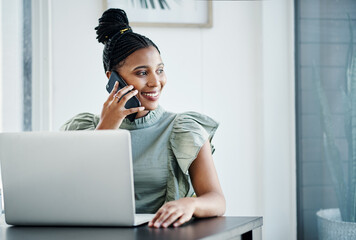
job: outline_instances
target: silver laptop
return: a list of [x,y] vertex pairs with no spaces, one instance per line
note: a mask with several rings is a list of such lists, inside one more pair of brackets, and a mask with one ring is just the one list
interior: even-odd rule
[[124,130],[109,131],[101,131],[42,132],[0,133],[0,155],[1,171],[3,183],[5,215],[6,223],[13,225],[55,225],[78,226],[135,226],[150,221],[155,214],[135,214],[135,206],[130,133]]

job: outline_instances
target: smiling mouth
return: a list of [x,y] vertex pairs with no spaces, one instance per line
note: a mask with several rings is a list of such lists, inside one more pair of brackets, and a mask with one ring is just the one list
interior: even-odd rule
[[159,94],[159,92],[155,92],[153,93],[141,93],[142,95],[150,97],[157,97]]

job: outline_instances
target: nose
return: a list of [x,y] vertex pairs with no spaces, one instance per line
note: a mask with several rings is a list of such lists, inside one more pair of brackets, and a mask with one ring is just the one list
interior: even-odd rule
[[159,76],[155,75],[157,74],[152,74],[148,80],[147,85],[149,87],[156,87],[160,85],[160,81]]

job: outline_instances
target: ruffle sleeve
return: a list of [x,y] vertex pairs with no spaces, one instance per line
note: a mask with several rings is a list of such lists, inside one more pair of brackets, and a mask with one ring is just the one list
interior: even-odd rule
[[67,121],[60,129],[62,131],[66,131],[85,130],[94,130],[99,122],[100,118],[100,117],[94,114],[90,113],[80,113]]
[[[170,139],[171,148],[181,170],[184,174],[188,174],[188,170],[191,164],[196,158],[201,148],[207,140],[211,141],[219,125],[216,121],[209,117],[205,115],[194,112],[187,112],[178,115],[174,123]],[[212,153],[215,151],[214,147],[211,143]]]

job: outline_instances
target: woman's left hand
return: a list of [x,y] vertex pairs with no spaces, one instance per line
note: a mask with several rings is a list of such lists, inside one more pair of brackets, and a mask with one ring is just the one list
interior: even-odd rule
[[173,227],[178,227],[191,219],[194,213],[195,209],[195,198],[181,198],[181,199],[165,203],[157,212],[154,218],[149,222],[148,226],[157,228],[161,227],[165,228],[169,226],[173,223]]

